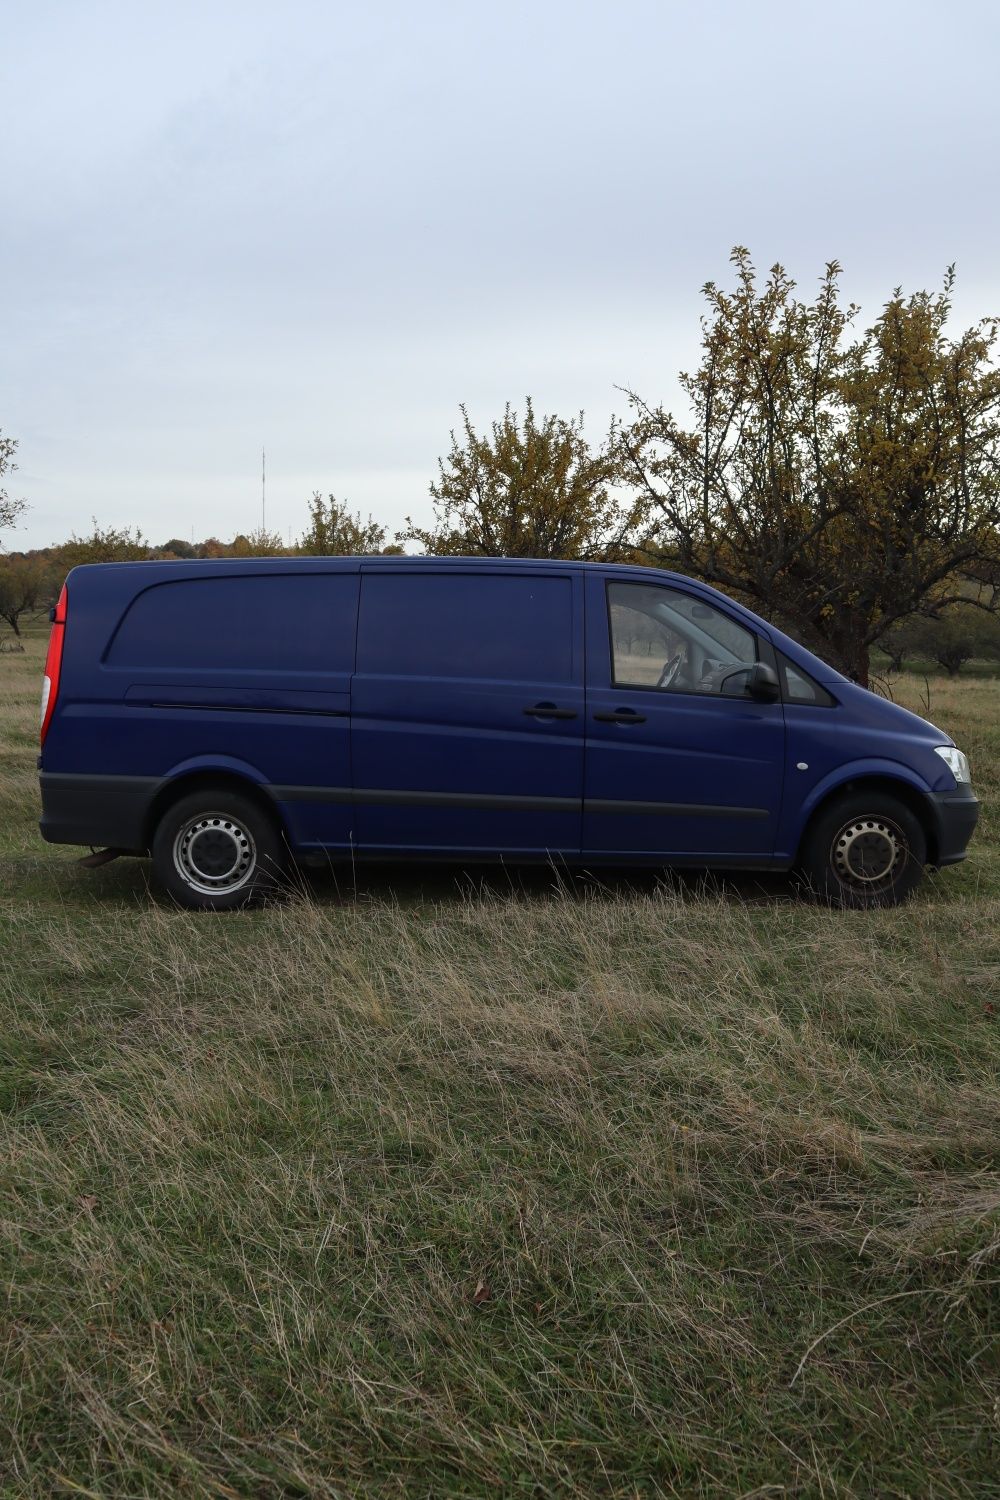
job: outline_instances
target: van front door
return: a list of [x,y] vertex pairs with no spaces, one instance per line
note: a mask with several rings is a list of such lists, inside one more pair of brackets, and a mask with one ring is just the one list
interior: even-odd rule
[[696,595],[666,584],[618,581],[595,572],[587,576],[587,738],[582,851],[603,857],[649,855],[682,863],[767,864],[774,848],[784,766],[784,726],[782,704],[756,701],[745,696],[746,677],[758,657],[759,638],[735,617]]
[[577,569],[462,568],[459,564],[363,563],[356,672],[352,682],[352,752],[355,843],[361,852],[403,853],[424,851],[471,857],[579,855],[581,831],[584,725],[582,577]]

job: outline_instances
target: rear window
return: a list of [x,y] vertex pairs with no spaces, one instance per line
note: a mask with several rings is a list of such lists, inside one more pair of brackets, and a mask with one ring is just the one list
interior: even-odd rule
[[370,574],[364,575],[358,638],[358,673],[563,683],[573,681],[572,580],[568,577],[473,574]]
[[310,573],[179,579],[148,588],[132,601],[104,657],[108,665],[148,670],[352,672],[353,666],[358,574],[315,574]]

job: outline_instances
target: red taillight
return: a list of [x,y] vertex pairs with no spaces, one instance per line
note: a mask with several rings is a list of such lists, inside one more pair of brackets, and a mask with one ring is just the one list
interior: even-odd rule
[[41,720],[40,741],[43,746],[54,709],[58,692],[65,632],[67,609],[67,590],[64,584],[53,614],[53,620],[44,671],[41,705]]

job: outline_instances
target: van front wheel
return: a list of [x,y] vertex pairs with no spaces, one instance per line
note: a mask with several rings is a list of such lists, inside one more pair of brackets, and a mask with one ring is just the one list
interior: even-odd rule
[[858,791],[838,799],[820,812],[804,840],[800,866],[809,890],[820,899],[851,908],[897,905],[906,899],[920,883],[927,856],[926,838],[919,820],[905,804],[887,793]]
[[287,865],[281,833],[273,820],[252,799],[226,788],[204,787],[181,798],[166,810],[156,829],[152,847],[153,867],[160,883],[175,903],[192,910],[231,910],[258,903],[276,890]]

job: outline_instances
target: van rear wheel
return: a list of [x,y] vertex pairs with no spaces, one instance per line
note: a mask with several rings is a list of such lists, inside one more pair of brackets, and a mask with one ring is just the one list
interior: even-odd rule
[[817,898],[845,907],[860,908],[897,905],[909,897],[922,880],[927,854],[926,836],[920,822],[906,804],[886,793],[858,791],[837,799],[819,814],[805,838],[799,867],[809,889]]
[[154,871],[161,885],[174,903],[191,910],[231,910],[259,903],[277,891],[287,867],[286,850],[277,824],[253,799],[225,787],[213,788],[209,786],[183,796],[163,814],[153,836],[152,853]]

